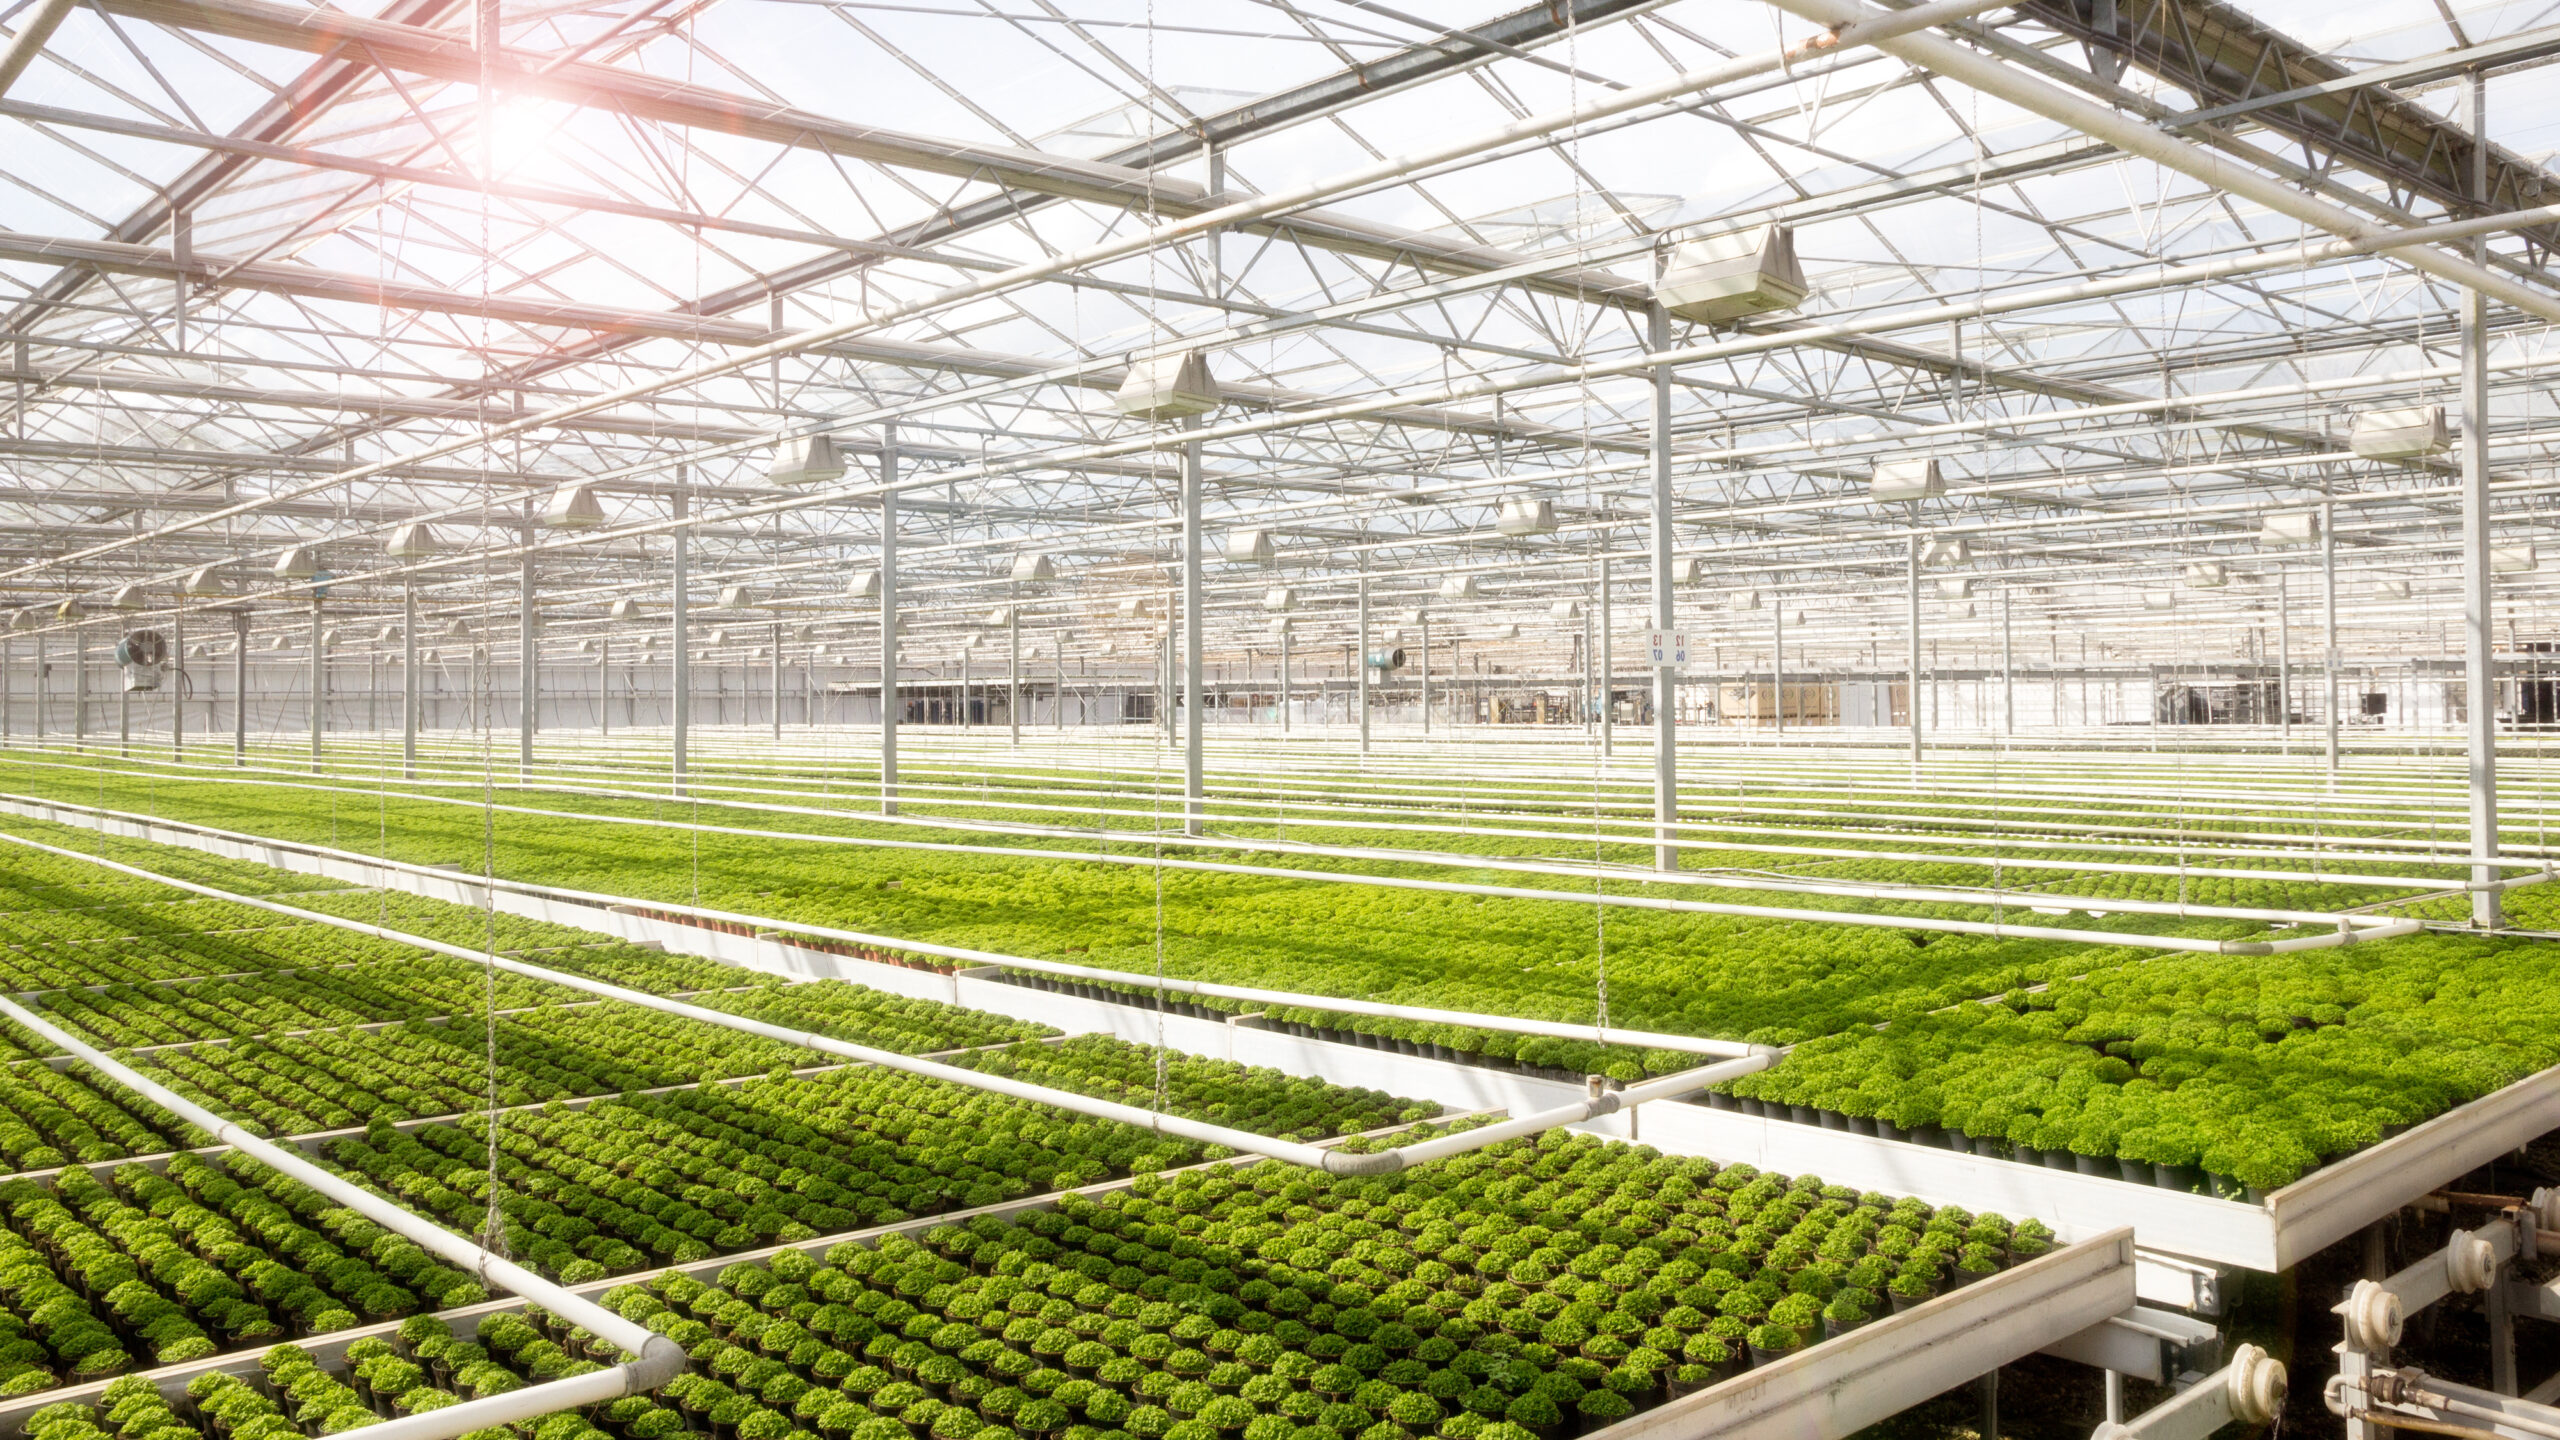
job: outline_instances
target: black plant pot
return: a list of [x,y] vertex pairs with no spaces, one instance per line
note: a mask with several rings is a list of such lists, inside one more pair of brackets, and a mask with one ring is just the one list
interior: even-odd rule
[[1755,1344],[1750,1344],[1748,1348],[1752,1363],[1755,1368],[1768,1365],[1784,1358],[1793,1351],[1767,1351]]
[[1883,1122],[1874,1117],[1858,1116],[1849,1116],[1847,1122],[1847,1128],[1850,1133],[1870,1138],[1880,1138],[1880,1128]]
[[2047,1168],[2069,1172],[2094,1173],[2084,1168],[2086,1161],[2067,1150],[2047,1150],[2042,1153],[2043,1162]]
[[1840,1112],[1824,1109],[1816,1111],[1816,1120],[1821,1129],[1845,1133],[1849,1128],[1849,1118]]
[[1738,1108],[1735,1097],[1726,1093],[1711,1090],[1704,1093],[1707,1107],[1714,1110],[1731,1112]]
[[2163,1163],[2153,1163],[2153,1183],[2158,1187],[2180,1193],[2196,1193],[2203,1187],[2202,1171],[2194,1166]]
[[1787,1117],[1792,1123],[1808,1126],[1817,1126],[1819,1122],[1818,1116],[1812,1107],[1790,1103],[1786,1105]]

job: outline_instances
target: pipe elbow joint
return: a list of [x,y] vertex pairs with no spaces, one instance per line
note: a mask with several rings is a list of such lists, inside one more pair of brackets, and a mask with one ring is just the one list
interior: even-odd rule
[[628,1378],[626,1395],[641,1395],[660,1389],[685,1372],[689,1364],[689,1356],[683,1347],[664,1335],[653,1335],[644,1346],[638,1358],[623,1367]]
[[1334,1149],[1325,1153],[1322,1167],[1327,1173],[1347,1177],[1369,1177],[1398,1173],[1406,1167],[1406,1159],[1400,1152],[1392,1150],[1357,1156]]

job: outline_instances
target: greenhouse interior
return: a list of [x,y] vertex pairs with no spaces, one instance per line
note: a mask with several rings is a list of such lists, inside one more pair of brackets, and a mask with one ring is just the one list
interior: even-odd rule
[[2560,95],[2560,6],[2454,0],[1214,0],[96,0],[0,0],[0,1440],[2279,1440],[2560,1440],[2560,579]]

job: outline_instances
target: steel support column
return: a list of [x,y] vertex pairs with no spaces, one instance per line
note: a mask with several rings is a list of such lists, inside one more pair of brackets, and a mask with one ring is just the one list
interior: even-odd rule
[[[2493,578],[2490,551],[2486,298],[2479,290],[2466,287],[2460,293],[2461,480],[2462,485],[2463,587],[2466,669],[2468,818],[2475,884],[2485,886],[2497,879],[2496,693]],[[2475,143],[2472,157],[2475,194],[2486,194],[2485,78],[2476,71],[2470,77],[2470,115]],[[2493,929],[2502,923],[2497,892],[2480,887],[2471,894],[2471,919],[2476,928]],[[2486,238],[2473,242],[2473,259],[2486,262]]]
[[2322,670],[2324,690],[2326,771],[2333,788],[2340,768],[2339,672],[2336,582],[2336,555],[2333,505],[2325,499],[2320,508],[2322,559],[2322,613],[2323,635]]
[[417,777],[417,752],[420,721],[420,681],[417,636],[417,607],[414,583],[404,582],[402,589],[402,762],[404,779],[414,781]]
[[1907,537],[1906,554],[1907,647],[1909,756],[1913,782],[1918,782],[1924,752],[1921,606],[1920,599],[1920,567],[1921,539],[1916,529]]
[[1430,619],[1428,610],[1421,612],[1419,624],[1420,642],[1419,683],[1422,732],[1427,736],[1431,731],[1431,664]]
[[2011,596],[2009,591],[2004,588],[2001,595],[2001,647],[2003,714],[2003,735],[2015,736],[2015,704],[2014,653]]
[[1358,578],[1356,604],[1357,645],[1355,655],[1356,688],[1355,693],[1356,716],[1360,752],[1365,755],[1370,749],[1369,695],[1371,666],[1370,655],[1371,634],[1368,578],[1363,572]]
[[777,620],[770,626],[769,689],[771,705],[771,737],[776,746],[780,744],[782,728],[782,654],[784,626]]
[[[1201,834],[1204,815],[1203,790],[1203,615],[1204,597],[1202,539],[1203,446],[1194,438],[1183,445],[1180,505],[1182,533],[1181,634],[1182,738],[1186,834]],[[1198,417],[1185,417],[1184,429],[1197,429]]]
[[520,777],[530,780],[534,759],[534,741],[539,688],[539,663],[534,539],[535,501],[529,497],[525,501],[524,539],[526,548],[519,565],[520,607],[518,619],[519,656],[518,661],[518,753]]
[[897,529],[897,505],[898,453],[895,447],[895,426],[886,428],[881,462],[884,488],[881,499],[879,550],[880,711],[878,764],[881,792],[880,810],[883,815],[898,814],[899,632]]
[[1785,712],[1786,694],[1783,681],[1785,628],[1784,623],[1785,606],[1782,596],[1772,589],[1773,654],[1773,690],[1775,734],[1782,740],[1785,733]]
[[315,592],[310,602],[309,731],[310,767],[314,774],[322,770],[323,733],[325,722],[326,682],[324,638],[324,604],[322,598]]
[[1600,649],[1599,719],[1601,752],[1605,759],[1613,755],[1614,693],[1614,663],[1611,559],[1604,554],[1600,561],[1598,642]]
[[[1651,609],[1654,628],[1668,635],[1675,630],[1672,507],[1672,373],[1668,366],[1654,366],[1650,372],[1650,482]],[[1679,868],[1674,826],[1677,819],[1676,713],[1678,686],[1678,669],[1667,663],[1654,669],[1655,748],[1654,763],[1654,807],[1656,826],[1656,867],[1667,871]],[[1657,354],[1670,348],[1669,314],[1658,302],[1647,307],[1649,348]]]
[[2278,702],[2280,747],[2288,754],[2291,729],[2290,613],[2286,570],[2281,567],[2276,570],[2278,611],[2277,648],[2279,693]]
[[1007,683],[1009,744],[1018,749],[1020,741],[1020,691],[1021,643],[1018,605],[1009,604],[1007,608],[1008,658]]
[[235,765],[246,766],[247,707],[249,674],[249,617],[246,608],[233,610],[234,631],[235,685],[234,741]]
[[1280,652],[1279,659],[1280,693],[1280,728],[1285,735],[1293,729],[1291,710],[1292,670],[1292,631],[1284,620],[1279,635]]
[[[679,524],[672,533],[672,554],[670,578],[672,663],[671,668],[671,777],[674,793],[682,795],[687,787],[688,749],[691,707],[689,592],[690,527]],[[681,522],[689,517],[689,467],[678,468],[678,489],[672,500],[673,517]]]

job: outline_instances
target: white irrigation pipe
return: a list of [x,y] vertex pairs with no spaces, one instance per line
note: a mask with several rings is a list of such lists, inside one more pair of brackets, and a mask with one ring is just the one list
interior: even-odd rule
[[[697,1021],[899,1071],[1337,1174],[1387,1174],[1413,1163],[1401,1149],[1358,1156],[1131,1106],[779,1026],[359,921],[227,891],[0,831],[0,840],[178,888],[409,946]],[[374,1218],[390,1215],[435,1233],[438,1253],[465,1251],[479,1258],[507,1289],[574,1319],[630,1350],[625,1334],[667,1344],[680,1372],[686,1356],[670,1342],[574,1296],[300,1160],[140,1076],[0,995],[0,1011],[151,1099]],[[1698,1089],[1766,1069],[1784,1050],[1751,1045],[1749,1053],[1537,1114],[1407,1147],[1434,1159],[1605,1115],[1635,1103]],[[610,1318],[610,1327],[583,1319],[587,1313]],[[576,1309],[553,1306],[554,1297],[575,1302]],[[533,1290],[507,1277],[522,1275]]]
[[[2,994],[0,1013],[123,1087],[255,1159],[478,1276],[486,1287],[508,1291],[559,1315],[638,1357],[624,1364],[368,1426],[368,1435],[388,1440],[446,1440],[478,1430],[657,1390],[686,1370],[688,1354],[675,1343],[533,1273],[278,1146],[144,1076]],[[220,897],[221,892],[13,836],[4,837],[17,843]]]

